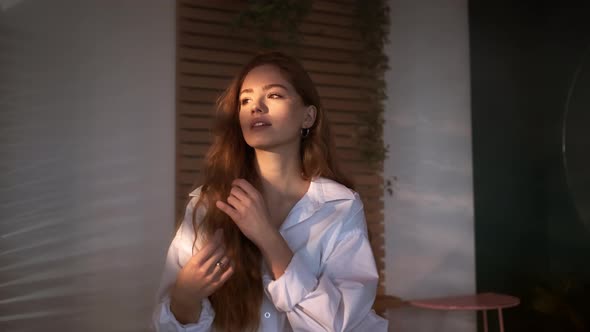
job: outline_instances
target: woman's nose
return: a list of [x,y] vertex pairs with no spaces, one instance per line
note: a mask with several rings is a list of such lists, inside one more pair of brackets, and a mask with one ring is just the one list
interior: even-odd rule
[[253,105],[251,109],[251,112],[252,114],[257,113],[261,113],[262,111],[258,105]]
[[264,106],[263,104],[259,102],[254,102],[256,103],[252,103],[251,110],[251,114],[260,113],[264,112]]

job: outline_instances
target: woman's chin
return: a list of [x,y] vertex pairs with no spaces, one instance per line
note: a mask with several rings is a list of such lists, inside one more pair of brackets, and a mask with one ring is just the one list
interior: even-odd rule
[[263,150],[265,151],[270,150],[274,147],[276,147],[276,144],[273,144],[273,142],[269,142],[264,140],[254,140],[246,143],[252,148],[256,150]]
[[260,137],[256,137],[258,138],[247,140],[245,141],[249,146],[256,150],[272,152],[277,152],[280,150],[289,150],[296,148],[296,143],[295,139],[286,139],[280,140]]

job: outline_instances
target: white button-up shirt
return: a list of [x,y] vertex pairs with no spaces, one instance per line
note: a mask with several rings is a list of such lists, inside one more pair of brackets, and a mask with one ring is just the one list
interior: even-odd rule
[[[387,331],[387,321],[374,313],[371,308],[375,298],[378,278],[374,257],[368,239],[362,202],[357,193],[338,183],[323,177],[312,180],[307,193],[296,203],[279,229],[294,255],[282,276],[275,281],[265,267],[263,274],[263,284],[265,292],[260,310],[260,320],[259,331],[269,332],[286,331]],[[169,248],[158,296],[158,302],[152,319],[157,331],[184,331],[191,332],[214,331],[213,324],[215,313],[208,299],[203,299],[201,316],[197,323],[183,325],[178,322],[170,310],[169,290],[176,280],[177,274],[192,256],[195,233],[192,224],[192,214],[200,194],[200,188],[189,194],[192,198],[187,206],[184,219]],[[197,221],[205,212],[197,210]]]

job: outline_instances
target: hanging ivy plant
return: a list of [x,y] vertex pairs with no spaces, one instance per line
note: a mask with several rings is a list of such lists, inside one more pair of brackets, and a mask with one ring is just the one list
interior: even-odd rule
[[387,154],[387,148],[384,144],[383,137],[383,127],[384,121],[383,117],[384,107],[383,102],[386,98],[386,86],[383,73],[388,69],[388,59],[384,52],[384,46],[387,41],[389,26],[389,8],[387,2],[382,0],[356,0],[356,22],[364,44],[364,48],[359,59],[363,74],[374,79],[376,84],[372,88],[372,92],[367,95],[369,102],[369,112],[361,115],[361,121],[366,125],[358,127],[359,143],[363,156],[371,165],[378,166],[382,163]]
[[[362,69],[363,76],[373,79],[375,84],[367,95],[369,111],[359,116],[362,124],[357,127],[357,144],[363,157],[370,165],[378,167],[386,157],[387,151],[383,141],[383,102],[386,97],[385,88],[384,73],[388,68],[388,59],[383,50],[386,42],[389,28],[389,8],[385,0],[355,0],[355,27],[361,34],[364,46],[358,57],[358,64]],[[255,29],[259,48],[270,49],[283,46],[277,39],[273,37],[272,33],[286,33],[290,44],[295,44],[299,41],[300,33],[298,27],[305,17],[311,10],[313,0],[247,0],[248,5],[245,10],[239,13],[233,24],[237,27],[249,26]]]
[[276,38],[272,36],[272,31],[281,32],[286,32],[289,43],[297,43],[299,36],[298,26],[311,9],[312,0],[247,0],[248,5],[245,10],[239,13],[234,23],[236,27],[250,26],[254,28],[256,32],[257,42],[261,48],[270,49],[280,46],[281,44]]

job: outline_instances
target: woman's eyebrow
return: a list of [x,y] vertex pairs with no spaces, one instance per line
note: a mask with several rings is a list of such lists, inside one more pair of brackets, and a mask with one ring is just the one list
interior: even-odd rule
[[[281,84],[275,83],[277,84],[270,84],[266,85],[261,89],[264,91],[266,91],[274,87],[279,87],[283,89],[288,90],[287,87]],[[252,93],[253,91],[253,89],[249,88],[247,89],[243,89],[240,93],[241,96],[244,93]]]
[[263,91],[266,91],[274,87],[279,87],[283,89],[288,90],[287,87],[281,84],[268,84],[270,85],[266,85],[263,87]]

